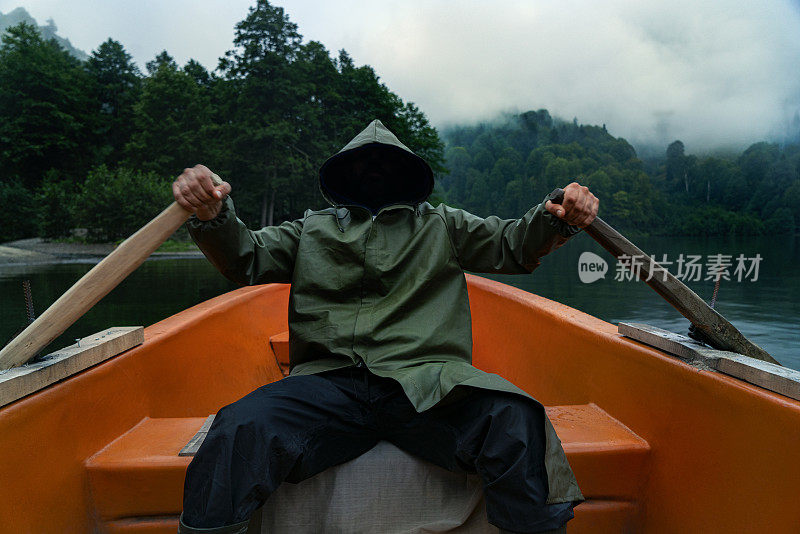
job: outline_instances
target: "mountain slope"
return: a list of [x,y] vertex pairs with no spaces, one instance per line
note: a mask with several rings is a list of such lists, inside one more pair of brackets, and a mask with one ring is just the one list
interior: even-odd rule
[[84,52],[74,47],[68,39],[61,37],[56,34],[57,28],[53,20],[48,18],[47,25],[43,26],[39,26],[36,20],[22,7],[19,7],[6,14],[0,13],[0,35],[4,34],[7,28],[23,22],[30,24],[37,27],[42,36],[46,39],[55,39],[59,44],[63,48],[73,56],[82,61],[87,59],[88,55]]

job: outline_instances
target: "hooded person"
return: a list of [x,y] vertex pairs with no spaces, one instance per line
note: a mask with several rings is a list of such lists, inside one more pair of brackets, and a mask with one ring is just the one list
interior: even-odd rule
[[540,403],[505,379],[472,367],[471,319],[464,271],[495,273],[530,273],[543,257],[581,230],[548,212],[543,201],[518,219],[480,218],[462,210],[425,202],[433,189],[433,174],[428,164],[399,140],[377,119],[320,167],[319,186],[331,208],[308,212],[300,219],[252,232],[236,217],[230,196],[212,220],[189,219],[189,232],[205,255],[226,277],[240,284],[291,283],[289,306],[290,376],[262,387],[219,411],[207,437],[187,470],[180,532],[245,532],[249,517],[284,480],[296,482],[363,454],[383,439],[408,452],[447,469],[478,472],[483,482],[488,522],[508,532],[542,532],[562,528],[573,516],[572,507],[584,500],[555,431]]

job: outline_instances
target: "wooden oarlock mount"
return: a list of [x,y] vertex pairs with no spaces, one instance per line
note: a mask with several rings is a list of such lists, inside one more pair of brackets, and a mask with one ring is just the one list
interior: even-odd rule
[[114,327],[80,339],[75,344],[47,355],[41,360],[21,367],[0,371],[0,407],[26,396],[143,343],[144,337],[142,325],[132,327]]
[[621,322],[618,326],[618,332],[627,337],[641,342],[675,356],[698,368],[717,371],[800,401],[800,371],[736,353],[709,348],[694,339],[646,324]]

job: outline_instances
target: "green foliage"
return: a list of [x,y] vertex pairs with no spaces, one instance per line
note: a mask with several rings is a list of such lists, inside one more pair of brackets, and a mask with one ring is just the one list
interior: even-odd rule
[[16,180],[5,180],[0,180],[0,243],[7,241],[31,237],[35,234],[35,220],[36,206],[32,192]]
[[777,145],[761,142],[752,145],[742,153],[737,162],[743,173],[748,187],[753,188],[762,181],[771,165],[778,159],[780,152]]
[[748,235],[756,235],[763,234],[770,226],[753,214],[742,214],[729,211],[719,206],[701,205],[690,209],[672,208],[672,213],[680,213],[680,217],[673,217],[668,219],[666,229],[668,233],[678,235],[703,236]]
[[54,40],[44,41],[35,27],[22,23],[8,29],[8,33],[3,36],[0,51],[0,166],[6,174],[19,176],[25,186],[32,189],[38,187],[48,169],[55,168],[64,172],[81,173],[90,165],[92,154],[91,132],[95,117],[90,113],[89,79],[80,62],[61,49]]
[[790,211],[792,215],[795,224],[794,229],[795,232],[800,231],[800,178],[794,180],[792,184],[786,190],[781,197],[782,202],[782,206]]
[[171,199],[170,181],[160,178],[156,173],[136,171],[121,167],[115,170],[109,170],[106,166],[102,165],[90,171],[76,199],[75,216],[77,225],[88,230],[87,237],[89,241],[104,242],[127,238],[156,215],[168,205]]
[[98,119],[97,134],[103,139],[98,160],[111,164],[117,164],[122,157],[123,148],[134,131],[134,106],[140,96],[141,84],[141,74],[130,56],[119,42],[109,39],[93,52],[86,64],[86,70],[93,79],[94,97]]
[[543,109],[508,116],[494,123],[452,127],[445,132],[446,145],[420,109],[391,91],[368,65],[357,66],[344,49],[333,57],[319,41],[306,42],[284,10],[265,0],[257,0],[244,20],[236,25],[233,46],[212,73],[192,59],[181,68],[165,50],[147,63],[144,76],[120,43],[108,38],[83,63],[62,50],[56,41],[43,39],[36,27],[22,23],[9,28],[0,48],[0,169],[14,181],[2,184],[0,240],[31,236],[65,237],[75,225],[88,227],[92,240],[125,238],[167,205],[171,199],[169,182],[185,167],[204,162],[233,185],[238,214],[251,226],[299,217],[308,208],[325,204],[317,188],[317,168],[373,119],[379,118],[410,148],[430,162],[438,181],[431,202],[445,201],[484,216],[518,217],[552,190],[578,180],[601,199],[600,215],[613,225],[627,231],[705,235],[798,231],[800,212],[800,145],[755,144],[737,156],[700,156],[689,154],[681,140],[672,141],[661,156],[645,165],[625,139],[612,137],[606,128],[559,120]]
[[[146,64],[146,75],[141,74],[120,42],[108,38],[83,62],[76,61],[51,41],[45,41],[33,26],[20,25],[10,28],[0,51],[0,169],[19,177],[26,189],[38,191],[38,200],[48,205],[39,215],[40,233],[52,237],[67,235],[71,223],[90,227],[92,240],[128,232],[127,223],[116,224],[110,231],[114,205],[134,178],[131,169],[169,181],[186,167],[203,162],[233,185],[239,214],[250,224],[267,223],[299,217],[305,209],[325,204],[317,188],[317,170],[322,163],[374,118],[379,118],[412,149],[428,160],[437,174],[445,174],[443,143],[423,112],[388,89],[369,66],[356,66],[344,50],[333,58],[320,42],[304,42],[297,27],[280,7],[258,0],[243,21],[236,25],[233,49],[222,58],[214,74],[192,59],[182,69],[165,50]],[[112,178],[104,190],[98,175],[101,171]],[[148,210],[152,212],[164,208],[163,202]],[[49,173],[60,178],[43,179]],[[89,202],[99,202],[95,210]]]
[[157,252],[169,253],[184,252],[194,252],[199,250],[197,246],[190,240],[189,241],[185,240],[167,239],[157,250]]
[[443,144],[423,113],[411,103],[405,103],[385,86],[370,66],[357,67],[343,50],[336,59],[331,58],[324,46],[317,42],[303,43],[297,27],[281,9],[264,0],[259,0],[245,19],[236,26],[235,46],[219,64],[225,82],[218,87],[228,96],[221,101],[222,111],[228,122],[220,138],[225,147],[220,159],[220,167],[228,171],[229,180],[237,193],[238,210],[244,220],[255,223],[269,223],[274,219],[285,219],[297,216],[310,206],[318,207],[324,202],[318,191],[316,171],[324,160],[346,143],[373,119],[378,118],[412,149],[428,160],[436,172],[444,172]]
[[789,207],[780,207],[766,220],[765,225],[771,234],[780,234],[793,233],[796,227],[796,219]]
[[495,214],[504,217],[517,217],[539,202],[556,187],[563,187],[576,180],[589,187],[600,198],[603,216],[613,224],[635,228],[655,224],[656,218],[652,207],[656,195],[631,146],[623,139],[615,139],[603,128],[554,120],[545,109],[508,117],[502,124],[452,128],[445,132],[447,161],[452,173],[442,181],[442,188],[450,202],[481,215]]
[[760,142],[752,145],[736,158],[713,156],[700,157],[686,156],[685,161],[688,184],[683,190],[671,186],[664,169],[653,177],[653,182],[660,185],[662,190],[672,205],[682,206],[682,211],[690,213],[691,223],[676,223],[673,219],[668,226],[671,233],[698,235],[781,233],[796,232],[800,223],[798,218],[800,185],[796,186],[800,161],[800,145],[788,145],[781,147],[775,144]]
[[494,214],[504,217],[518,217],[556,187],[563,187],[573,181],[586,185],[600,200],[600,215],[612,225],[626,231],[638,233],[700,235],[742,235],[797,231],[800,220],[800,146],[755,143],[735,159],[717,156],[700,157],[686,154],[684,143],[677,140],[668,145],[664,158],[647,169],[626,140],[612,137],[606,129],[553,119],[545,109],[506,117],[502,122],[450,128],[444,132],[446,161],[451,173],[439,183],[442,193],[450,203],[484,216]]
[[795,178],[794,167],[789,160],[784,158],[776,161],[768,167],[761,180],[756,186],[748,205],[750,211],[758,213],[765,219],[769,218],[773,212],[782,207],[782,193],[788,189],[792,184]]
[[[270,222],[269,212],[275,213],[277,196],[279,214],[284,217],[292,210],[291,192],[302,196],[313,190],[312,169],[308,161],[307,139],[302,139],[299,128],[302,122],[313,121],[303,93],[309,90],[309,83],[301,77],[305,70],[294,68],[301,51],[301,36],[282,8],[273,6],[264,0],[260,0],[250,10],[247,17],[236,25],[234,47],[219,64],[228,82],[232,95],[225,112],[232,119],[227,134],[231,155],[236,154],[235,159],[227,161],[225,166],[231,169],[232,185],[246,196],[240,210],[245,220]],[[291,111],[300,111],[304,113],[298,117]]]
[[667,147],[666,156],[666,180],[673,190],[679,190],[683,188],[688,193],[688,178],[687,159],[685,155],[685,146],[681,141],[676,140]]
[[69,236],[75,226],[74,205],[78,190],[74,181],[60,177],[55,170],[48,172],[36,196],[37,212],[37,223],[39,236],[49,238],[60,238]]
[[135,128],[125,148],[126,156],[126,166],[156,173],[166,177],[176,177],[186,166],[191,166],[204,160],[203,156],[210,143],[211,113],[209,97],[197,82],[197,70],[194,66],[194,76],[178,68],[172,58],[162,52],[155,61],[147,64],[151,74],[143,83],[139,99],[132,111]]

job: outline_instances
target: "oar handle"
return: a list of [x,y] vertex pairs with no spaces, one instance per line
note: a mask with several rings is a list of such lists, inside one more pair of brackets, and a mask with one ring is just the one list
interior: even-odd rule
[[[653,289],[711,340],[714,348],[731,351],[772,363],[779,364],[774,358],[763,349],[749,340],[728,321],[689,288],[599,217],[584,229],[588,234],[616,258],[624,256],[637,259],[639,268],[639,278]],[[564,200],[564,189],[557,188],[546,197],[554,204],[562,204]],[[634,261],[629,266],[634,269]]]

